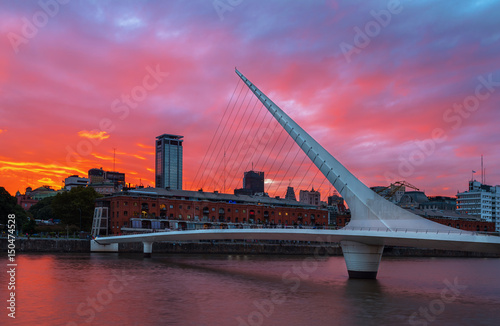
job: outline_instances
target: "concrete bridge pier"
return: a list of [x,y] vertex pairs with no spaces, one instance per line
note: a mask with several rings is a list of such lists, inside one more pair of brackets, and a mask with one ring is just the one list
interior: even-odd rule
[[342,249],[348,272],[349,278],[366,279],[375,279],[377,275],[379,264],[383,253],[384,245],[368,245],[363,243],[352,241],[341,241],[341,245]]
[[144,258],[151,258],[152,254],[152,250],[153,242],[143,242],[144,250],[143,248],[144,254]]

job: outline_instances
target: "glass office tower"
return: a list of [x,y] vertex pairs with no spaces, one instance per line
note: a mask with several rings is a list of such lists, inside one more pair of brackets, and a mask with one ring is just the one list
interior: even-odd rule
[[163,134],[163,135],[156,137],[156,160],[155,169],[156,173],[155,187],[159,188],[182,189],[183,149],[182,145],[183,141],[183,136],[167,134]]

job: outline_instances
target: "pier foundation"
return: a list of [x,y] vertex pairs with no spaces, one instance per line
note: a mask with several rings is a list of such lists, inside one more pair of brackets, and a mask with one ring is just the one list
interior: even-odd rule
[[368,245],[363,243],[352,241],[341,241],[341,245],[349,276],[349,278],[366,279],[375,279],[377,275],[379,265],[384,247],[383,245]]
[[153,242],[143,242],[144,250],[144,258],[151,258],[152,254],[152,248]]
[[96,240],[92,239],[90,242],[90,251],[93,252],[118,252],[118,243],[106,244],[101,244]]

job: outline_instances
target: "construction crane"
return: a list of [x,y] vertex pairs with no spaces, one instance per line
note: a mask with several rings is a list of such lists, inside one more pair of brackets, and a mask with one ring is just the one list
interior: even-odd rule
[[405,189],[405,187],[413,189],[417,191],[421,191],[418,188],[405,181],[397,181],[395,182],[390,184],[389,186],[378,189],[375,192],[388,200],[392,200],[391,199],[396,193],[402,189]]

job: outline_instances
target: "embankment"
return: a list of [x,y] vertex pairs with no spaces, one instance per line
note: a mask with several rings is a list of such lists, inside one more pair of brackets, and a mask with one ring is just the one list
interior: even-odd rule
[[[266,254],[275,255],[332,255],[330,256],[342,255],[342,251],[339,245],[334,243],[328,246],[316,244],[271,243],[213,242],[158,242],[153,244],[153,253],[211,254],[257,254],[262,255]],[[16,253],[31,252],[49,253],[66,252],[85,253],[90,252],[90,240],[75,239],[45,238],[44,239],[34,238],[29,239],[23,238],[17,238],[15,242],[15,247]],[[389,257],[487,257],[500,258],[500,255],[484,253],[428,249],[393,247],[385,247],[383,256]],[[119,245],[119,252],[130,253],[143,253],[143,243],[123,243]],[[8,246],[8,242],[6,238],[0,238],[0,251],[7,252]]]

